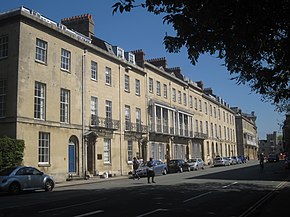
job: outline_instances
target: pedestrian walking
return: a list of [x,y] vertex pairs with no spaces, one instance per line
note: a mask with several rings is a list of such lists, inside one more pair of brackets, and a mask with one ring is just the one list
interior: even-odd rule
[[135,178],[138,178],[139,181],[140,177],[138,173],[137,172],[138,169],[140,164],[136,157],[134,157],[133,160],[133,180],[135,180]]
[[147,171],[147,177],[148,183],[151,183],[150,180],[150,176],[151,178],[152,183],[153,183],[155,183],[154,178],[155,177],[154,166],[153,158],[149,158],[151,159],[147,162],[147,168],[148,166]]

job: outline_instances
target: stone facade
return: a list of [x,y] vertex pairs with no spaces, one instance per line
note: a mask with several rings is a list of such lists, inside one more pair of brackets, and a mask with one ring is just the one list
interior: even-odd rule
[[[134,156],[147,160],[151,157],[165,161],[174,158],[188,159],[192,157],[213,158],[218,155],[227,156],[238,155],[235,112],[209,88],[204,88],[202,82],[194,82],[182,75],[180,67],[168,68],[165,58],[145,60],[145,53],[141,50],[126,52],[120,47],[109,44],[93,35],[94,26],[91,15],[86,15],[63,19],[61,24],[53,22],[34,11],[22,7],[0,15],[0,83],[1,87],[0,134],[25,141],[24,164],[38,167],[47,173],[54,175],[57,180],[64,180],[70,177],[82,177],[98,175],[107,172],[111,175],[127,175],[132,169],[132,160]],[[81,34],[71,29],[78,24],[85,22],[81,27]]]

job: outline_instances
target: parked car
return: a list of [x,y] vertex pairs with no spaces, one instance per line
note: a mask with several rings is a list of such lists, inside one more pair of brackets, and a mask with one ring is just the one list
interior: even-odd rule
[[[166,175],[168,171],[168,169],[167,164],[159,160],[154,160],[153,163],[154,166],[153,166],[155,174],[156,175]],[[140,177],[144,177],[147,176],[147,170],[148,168],[147,163],[146,161],[142,163],[136,171],[137,173]]]
[[217,157],[213,159],[215,160],[214,161],[213,165],[216,166],[229,166],[230,164],[230,162],[228,158],[226,157]]
[[228,157],[230,165],[234,165],[238,164],[237,159],[238,158],[232,157]]
[[237,164],[242,164],[242,162],[241,158],[237,157],[238,156],[233,156],[234,160],[235,158],[237,162]]
[[184,171],[190,171],[190,167],[188,163],[181,159],[172,159],[174,160],[170,160],[168,166],[168,172],[170,173],[174,173],[178,172],[182,173]]
[[279,162],[279,158],[278,154],[269,154],[267,158],[267,162]]
[[246,163],[246,157],[244,156],[238,156],[238,157],[241,161],[242,163]]
[[204,169],[204,161],[200,158],[191,158],[193,159],[189,159],[187,162],[190,167],[190,170],[197,170],[201,168],[202,169]]
[[43,189],[46,191],[52,191],[55,185],[55,182],[52,176],[45,174],[37,169],[33,167],[25,166],[17,166],[13,167],[10,167],[0,171],[0,191],[5,192],[7,192],[11,194],[15,194],[26,190],[34,190]]

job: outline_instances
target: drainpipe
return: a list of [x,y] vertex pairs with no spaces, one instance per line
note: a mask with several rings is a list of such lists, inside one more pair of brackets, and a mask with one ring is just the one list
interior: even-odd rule
[[119,140],[120,148],[120,172],[122,177],[123,173],[123,159],[122,155],[123,157],[122,150],[122,134],[123,130],[122,123],[122,106],[121,89],[121,66],[119,63],[119,113],[120,129],[120,142]]
[[82,95],[81,99],[82,98],[82,135],[82,171],[83,169],[82,173],[84,177],[85,179],[87,175],[86,172],[87,168],[86,151],[86,146],[85,129],[85,89],[84,91],[85,87],[85,63],[86,49],[83,50],[82,61],[82,81],[81,87]]

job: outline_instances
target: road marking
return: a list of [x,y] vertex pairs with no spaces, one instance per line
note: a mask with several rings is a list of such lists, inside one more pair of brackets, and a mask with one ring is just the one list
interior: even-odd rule
[[212,193],[212,191],[208,192],[207,192],[196,196],[183,201],[183,203],[185,203],[195,199],[199,198],[208,194]]
[[228,185],[223,186],[222,188],[226,188],[236,184],[239,182],[234,182]]
[[277,191],[282,188],[287,184],[287,181],[282,181],[284,182],[280,182],[274,189],[259,200],[252,206],[250,207],[246,210],[240,215],[238,216],[241,217],[246,217],[250,215],[269,198]]
[[141,217],[153,214],[154,213],[161,211],[166,211],[169,209],[158,209],[154,210],[150,212],[145,213],[137,216],[135,217]]
[[73,217],[81,217],[88,216],[99,213],[103,213],[105,211],[103,210],[96,210],[98,211],[88,212],[90,213],[86,213],[79,215]]
[[59,207],[45,210],[40,211],[37,213],[42,213],[54,211],[64,209],[73,207],[80,206],[92,203],[98,202],[106,199],[98,199],[100,200],[96,200],[82,203],[70,205],[68,206]]

